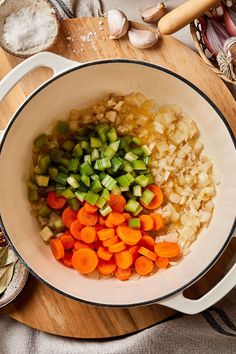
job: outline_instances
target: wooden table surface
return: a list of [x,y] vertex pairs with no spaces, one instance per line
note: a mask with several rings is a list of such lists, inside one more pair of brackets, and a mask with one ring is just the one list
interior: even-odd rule
[[[84,338],[107,338],[132,333],[153,325],[171,317],[176,311],[157,305],[134,308],[116,309],[97,307],[80,303],[65,297],[50,289],[30,276],[25,288],[15,301],[0,311],[15,319],[30,326],[47,332],[71,337]],[[157,47],[149,50],[141,51],[130,46],[127,39],[112,41],[107,38],[107,25],[105,19],[91,18],[82,18],[62,21],[60,35],[57,42],[52,51],[71,59],[82,62],[105,58],[133,58],[151,62],[165,67],[181,75],[191,81],[206,93],[214,102],[226,117],[236,132],[236,105],[234,99],[224,84],[202,61],[199,56],[176,40],[170,37],[164,37]],[[50,69],[40,68],[29,74],[9,93],[0,106],[0,129],[4,127],[12,114],[23,100],[41,83],[45,81],[51,74]],[[236,243],[234,238],[221,258],[207,274],[186,292],[189,297],[198,298],[210,289],[223,275],[228,264],[236,251]],[[0,80],[22,60],[0,51]],[[89,35],[90,41],[84,41],[84,37]]]

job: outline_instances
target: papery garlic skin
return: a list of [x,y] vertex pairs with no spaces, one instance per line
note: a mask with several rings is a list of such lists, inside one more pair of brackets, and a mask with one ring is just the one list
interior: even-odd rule
[[122,37],[127,33],[129,26],[129,22],[127,18],[123,12],[119,10],[110,10],[107,15],[108,21],[109,32],[110,34],[109,38],[112,39],[118,39]]
[[159,21],[167,12],[166,5],[165,7],[164,3],[158,3],[157,5],[142,12],[141,15],[143,21],[147,23],[155,23]]
[[128,34],[129,40],[133,47],[140,49],[145,49],[149,48],[153,46],[157,43],[159,39],[159,35],[156,33],[152,31],[146,30],[140,30],[133,28],[131,28],[128,32]]

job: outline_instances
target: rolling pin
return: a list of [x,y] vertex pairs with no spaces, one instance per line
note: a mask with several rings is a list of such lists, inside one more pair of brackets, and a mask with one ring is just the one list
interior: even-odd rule
[[158,28],[161,34],[167,35],[172,34],[176,32],[185,26],[189,24],[195,19],[202,15],[205,12],[211,8],[217,6],[220,2],[220,0],[189,0],[184,3],[178,7],[168,13],[159,20],[158,24]]

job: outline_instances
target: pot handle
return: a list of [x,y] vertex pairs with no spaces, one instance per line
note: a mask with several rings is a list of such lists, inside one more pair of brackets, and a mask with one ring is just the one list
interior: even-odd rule
[[[195,300],[187,299],[189,298],[184,297],[183,292],[181,292],[178,294],[157,303],[169,307],[186,314],[196,314],[201,312],[210,307],[223,298],[236,284],[236,262],[220,282],[212,289],[206,294],[199,299]],[[236,238],[236,233],[232,236]]]
[[[11,89],[27,74],[33,70],[40,67],[47,67],[52,69],[54,74],[52,75],[54,76],[67,69],[77,66],[79,63],[62,57],[52,53],[48,52],[42,52],[27,59],[18,65],[3,78],[0,83],[0,103]],[[4,134],[4,130],[0,130],[0,143]]]

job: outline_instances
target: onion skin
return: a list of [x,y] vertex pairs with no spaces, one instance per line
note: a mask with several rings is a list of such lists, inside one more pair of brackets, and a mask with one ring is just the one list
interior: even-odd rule
[[[224,7],[224,20],[226,28],[228,32],[231,36],[236,36],[236,24],[232,19],[230,15],[230,12],[225,9]],[[236,14],[235,15],[236,17]]]

